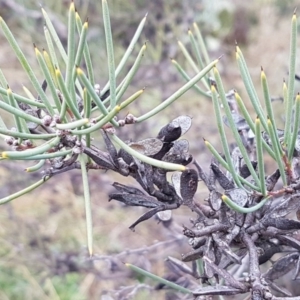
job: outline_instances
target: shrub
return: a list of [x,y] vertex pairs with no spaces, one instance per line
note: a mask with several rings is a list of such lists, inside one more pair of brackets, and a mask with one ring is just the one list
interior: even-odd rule
[[[237,91],[225,92],[217,67],[218,59],[210,61],[202,36],[196,24],[189,32],[192,54],[180,43],[184,55],[197,73],[192,79],[176,61],[172,61],[187,83],[155,108],[138,117],[128,114],[125,119],[117,119],[119,112],[136,100],[145,90],[141,89],[126,99],[122,98],[137,70],[147,47],[142,46],[131,68],[121,81],[118,77],[134,48],[146,21],[146,16],[141,22],[120,63],[115,67],[113,45],[107,1],[102,0],[109,78],[103,89],[95,82],[91,57],[86,39],[88,22],[82,22],[72,1],[69,11],[67,52],[63,47],[46,12],[42,9],[45,22],[45,36],[48,50],[41,51],[35,46],[35,53],[44,79],[42,86],[4,20],[0,20],[2,30],[28,76],[37,97],[25,87],[26,96],[12,92],[2,72],[0,78],[0,108],[10,113],[16,125],[9,129],[0,117],[0,132],[12,150],[1,152],[1,159],[39,161],[34,165],[27,168],[26,172],[36,172],[46,165],[50,165],[42,178],[32,185],[0,200],[4,204],[48,182],[53,176],[76,168],[81,170],[84,191],[88,250],[91,257],[93,253],[92,219],[88,175],[88,169],[110,170],[125,176],[132,176],[139,184],[141,189],[120,183],[112,183],[116,191],[109,194],[109,200],[116,200],[130,206],[142,206],[150,209],[131,225],[131,229],[155,215],[164,222],[172,220],[171,211],[185,205],[197,215],[190,228],[184,225],[183,234],[190,239],[191,251],[183,255],[182,262],[192,262],[193,268],[176,260],[171,260],[178,274],[190,274],[195,278],[186,282],[185,287],[146,272],[133,265],[127,264],[129,268],[161,282],[156,288],[171,287],[180,292],[191,294],[197,297],[209,295],[230,295],[251,293],[252,299],[281,299],[272,295],[274,290],[288,297],[293,297],[290,292],[276,285],[273,281],[293,270],[293,279],[297,278],[300,264],[299,255],[300,244],[295,232],[300,228],[300,223],[291,216],[291,212],[299,213],[299,129],[300,95],[294,96],[297,37],[297,24],[296,13],[292,19],[292,27],[288,84],[283,85],[285,124],[284,130],[277,129],[265,72],[261,69],[261,81],[265,105],[264,110],[257,95],[241,50],[236,45],[236,60],[251,104],[257,116],[254,122]],[[140,141],[123,142],[117,135],[118,127],[131,125],[135,126],[160,112],[193,86],[202,95],[212,100],[223,150],[220,154],[207,139],[203,141],[213,156],[208,172],[203,170],[201,162],[197,162],[189,152],[189,141],[180,138],[191,127],[192,119],[184,114],[176,118],[163,127],[156,136]],[[203,181],[208,190],[208,196],[203,204],[195,200],[199,179]],[[100,149],[92,145],[92,137],[100,131],[107,149]],[[265,174],[265,155],[269,155],[276,165],[276,170],[271,174]],[[263,272],[261,265],[271,260],[275,253],[282,253],[274,264]],[[224,125],[228,125],[236,142],[231,147],[225,133]],[[173,171],[171,179],[166,175]]]

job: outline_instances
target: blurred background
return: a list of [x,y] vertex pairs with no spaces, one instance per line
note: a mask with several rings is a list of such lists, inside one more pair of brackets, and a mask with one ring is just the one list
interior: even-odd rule
[[[130,182],[128,178],[117,176],[111,172],[91,171],[90,176],[93,206],[95,260],[87,260],[85,219],[80,172],[74,171],[56,176],[47,184],[35,191],[1,207],[0,216],[0,300],[5,299],[148,299],[154,295],[158,299],[177,299],[170,292],[149,290],[145,284],[155,287],[155,283],[137,276],[125,268],[122,262],[133,263],[163,277],[171,271],[165,259],[170,255],[180,259],[181,254],[190,250],[187,240],[181,236],[182,224],[189,226],[189,219],[193,217],[189,210],[182,208],[175,212],[172,222],[165,224],[159,223],[154,218],[141,224],[132,233],[128,228],[145,210],[138,208],[126,207],[114,202],[108,202],[108,194],[112,189],[111,184],[115,181]],[[139,100],[126,111],[138,116],[159,104],[185,83],[169,59],[174,57],[186,70],[191,77],[195,75],[183,56],[177,44],[178,39],[189,48],[188,29],[196,22],[205,38],[211,59],[224,55],[218,65],[226,90],[236,89],[243,98],[247,98],[235,60],[235,40],[242,49],[260,97],[260,69],[262,65],[267,76],[272,97],[282,97],[282,82],[288,75],[288,60],[291,17],[297,3],[293,0],[255,1],[197,0],[153,0],[109,0],[109,4],[114,41],[116,64],[120,61],[141,19],[148,13],[145,29],[139,41],[139,47],[147,41],[147,50],[140,69],[128,91],[128,95],[144,87],[146,91]],[[203,136],[218,147],[218,138],[211,102],[191,89],[170,107],[150,120],[136,126],[123,128],[119,134],[122,138],[136,140],[156,136],[160,128],[181,114],[193,117],[192,129],[183,137],[189,140],[191,152],[205,170],[211,158],[202,141]],[[37,67],[33,43],[41,49],[46,46],[43,31],[43,21],[40,5],[47,11],[65,45],[67,38],[67,17],[70,1],[0,0],[0,14],[7,23],[32,66]],[[89,25],[88,40],[92,54],[96,81],[103,87],[107,80],[106,50],[102,18],[101,1],[76,0],[75,5],[83,21],[88,17]],[[19,190],[40,178],[41,174],[28,175],[24,171],[28,164],[0,163],[0,196],[4,197]],[[0,32],[0,66],[13,90],[22,93],[22,85],[30,87],[26,76],[4,36]],[[202,201],[207,195],[200,182],[196,200]],[[279,121],[281,118],[281,102],[277,100],[274,104]],[[127,65],[128,71],[140,47],[136,48]],[[1,149],[7,147],[1,142]],[[299,81],[295,88],[300,89]],[[300,69],[298,60],[298,74]]]

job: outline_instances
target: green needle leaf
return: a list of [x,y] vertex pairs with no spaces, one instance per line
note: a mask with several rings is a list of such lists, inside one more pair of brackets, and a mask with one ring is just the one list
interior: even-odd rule
[[[244,117],[247,123],[250,127],[251,130],[254,134],[255,130],[255,125],[251,118],[245,105],[241,98],[237,92],[235,92],[235,98],[240,110],[241,110],[242,114]],[[271,157],[275,160],[276,160],[275,155],[273,151],[270,147],[266,142],[265,140],[262,140],[263,146]]]
[[221,115],[220,106],[216,89],[212,84],[211,88],[213,104],[216,118],[217,122],[217,125],[221,140],[221,142],[224,153],[229,169],[229,171],[233,179],[237,186],[242,187],[241,183],[234,168],[230,153],[229,146],[229,144],[227,140],[224,128],[223,120]]
[[288,185],[287,184],[286,172],[285,171],[282,158],[284,154],[284,153],[281,147],[280,141],[278,139],[278,135],[274,133],[276,129],[274,127],[270,119],[268,119],[268,131],[270,136],[274,151],[276,159],[275,159],[278,165],[280,173],[283,183],[284,186]]
[[181,41],[178,41],[179,48],[180,48],[183,53],[183,54],[195,72],[198,73],[200,72],[199,69],[191,56],[184,45]]
[[[120,73],[128,59],[133,50],[135,45],[136,45],[137,41],[138,40],[146,22],[147,14],[146,15],[142,20],[139,25],[129,45],[125,53],[115,71],[115,75],[116,79],[117,77]],[[104,87],[101,92],[101,96],[108,90],[109,86],[109,81]]]
[[28,114],[21,110],[17,108],[11,106],[11,105],[4,103],[6,102],[0,101],[0,108],[14,115],[16,115],[28,121],[30,121],[37,124],[42,125],[42,120],[38,118]]
[[[66,78],[65,82],[69,92],[70,92],[71,86],[71,81],[73,80],[73,76],[72,76],[75,65],[75,24],[76,26],[75,17],[75,6],[73,1],[71,1],[69,10],[68,25],[68,35],[67,48],[68,46],[67,53],[67,63],[66,74]],[[70,94],[73,96],[73,93]]]
[[30,149],[22,151],[6,151],[1,153],[2,158],[15,159],[20,158],[24,158],[36,155],[41,154],[48,151],[49,150],[53,147],[57,145],[60,141],[60,137],[58,136],[53,139],[49,141],[44,143],[43,145]]
[[128,106],[130,104],[134,101],[142,94],[143,94],[143,93],[145,89],[141,89],[143,90],[140,90],[135,93],[128,98],[122,102],[120,104],[120,108],[121,110]]
[[[204,139],[205,145],[213,155],[226,170],[230,172],[230,169],[227,163],[223,158],[217,151],[208,141]],[[238,175],[239,179],[243,184],[248,186],[249,188],[253,190],[260,191],[260,187],[258,187],[252,184],[242,177]]]
[[54,111],[45,93],[41,87],[36,77],[25,56],[20,48],[17,43],[13,35],[7,25],[2,18],[1,16],[0,19],[0,24],[3,32],[6,38],[14,51],[22,66],[26,72],[32,84],[39,95],[44,104],[51,115],[53,115]]
[[79,127],[86,125],[89,121],[89,119],[87,118],[82,118],[84,119],[77,120],[72,122],[60,124],[56,124],[56,128],[62,130],[67,130]]
[[44,52],[44,57],[41,54],[37,47],[35,47],[35,51],[38,62],[42,70],[47,82],[47,84],[49,87],[57,109],[59,112],[61,109],[61,103],[58,97],[55,84],[56,84],[57,81],[54,82],[53,77],[52,70],[49,70],[49,66],[51,69],[52,67],[49,59],[48,64],[47,64],[44,58],[46,58],[45,57],[49,58],[49,57],[45,50]]
[[[35,101],[34,101],[29,98],[24,97],[13,92],[12,93],[13,95],[16,100],[16,101],[28,104],[31,106],[39,108],[45,108],[45,105],[42,103]],[[7,96],[7,89],[0,87],[0,94]],[[5,96],[4,99],[6,99]],[[8,103],[8,98],[7,101]]]
[[[202,60],[202,59],[198,46],[196,45],[196,41],[192,31],[189,28],[188,33],[189,37],[191,42],[192,48],[194,52],[196,58],[199,66],[201,67],[199,68],[204,68],[205,66]],[[207,86],[207,89],[209,89],[209,86]]]
[[137,71],[140,65],[142,59],[144,55],[144,53],[146,49],[146,44],[144,44],[141,49],[132,67],[127,74],[125,79],[116,97],[116,102],[118,103],[123,95],[127,89]]
[[200,51],[203,55],[204,59],[206,65],[209,64],[209,60],[210,61],[206,46],[200,30],[199,29],[198,25],[194,21],[193,25],[194,29],[196,33],[196,34],[200,49]]
[[258,169],[260,182],[261,192],[263,196],[266,196],[266,185],[265,180],[264,161],[263,154],[262,141],[261,128],[260,119],[258,118],[256,118],[255,125],[255,129],[256,147],[257,159],[258,165]]
[[21,196],[30,192],[38,187],[43,184],[51,178],[50,176],[45,176],[45,177],[28,187],[20,191],[9,196],[5,197],[1,199],[0,200],[0,205],[7,203]]
[[[260,186],[260,182],[258,177],[251,162],[250,158],[244,145],[241,138],[235,123],[233,119],[231,111],[228,102],[226,98],[225,92],[220,75],[216,67],[214,67],[213,70],[217,85],[220,98],[225,111],[226,116],[233,134],[236,142],[241,152],[243,158],[257,186]],[[223,124],[222,120],[221,121]]]
[[25,171],[31,173],[31,172],[35,172],[41,169],[44,165],[46,161],[47,160],[43,159],[41,160],[36,164],[33,166],[26,168]]
[[49,139],[55,137],[56,135],[55,133],[51,134],[31,134],[19,132],[11,130],[9,130],[1,126],[0,127],[0,134],[1,134],[18,138],[25,139],[31,139],[29,140],[38,139]]
[[291,143],[291,135],[290,133],[292,129],[291,127],[292,117],[292,111],[294,95],[295,75],[296,64],[297,48],[297,18],[295,12],[292,18],[291,38],[290,47],[290,52],[289,75],[288,86],[287,97],[287,101],[285,113],[285,119],[284,142],[288,147],[290,153]]
[[267,197],[260,202],[254,206],[248,208],[242,207],[238,205],[234,202],[228,197],[225,195],[224,195],[221,197],[225,204],[232,209],[240,213],[251,213],[256,211],[262,207],[263,207],[266,202],[271,198],[269,197]]
[[87,90],[87,91],[102,113],[102,114],[107,115],[108,113],[107,109],[106,108],[101,100],[97,94],[94,88],[91,84],[89,80],[84,73],[78,66],[76,69],[77,75],[80,80]]
[[[88,77],[90,81],[92,86],[94,86],[95,83],[94,78],[93,64],[92,63],[89,48],[87,42],[85,42],[84,51],[83,49],[84,58],[86,65]],[[82,30],[82,23],[79,15],[76,11],[76,23],[78,32],[81,32]],[[86,20],[86,26],[88,26],[88,22]],[[79,65],[78,63],[77,65]]]
[[[68,104],[67,105],[71,110],[73,114],[78,120],[81,119],[81,116],[78,110],[77,105],[75,105],[70,93],[68,92],[70,91],[67,87],[64,81],[61,73],[59,69],[56,69],[55,73],[59,86],[61,92],[62,92],[64,99],[65,104],[63,102],[63,105]],[[60,119],[62,119],[65,117],[62,114],[63,109],[61,112]]]
[[219,60],[219,59],[212,61],[209,65],[208,65],[199,73],[195,76],[188,82],[182,87],[179,89],[172,95],[159,105],[154,108],[154,109],[143,115],[137,118],[136,122],[140,122],[144,121],[149,118],[158,113],[168,106],[172,103],[193,86],[195,84],[216,65]]
[[262,108],[256,91],[250,75],[249,71],[242,53],[238,46],[236,46],[236,58],[241,75],[244,84],[247,91],[249,97],[257,115],[259,117],[264,128],[267,132],[267,124],[266,119],[263,113],[263,109]]
[[[88,28],[88,23],[87,21],[83,24],[80,36],[79,43],[75,59],[75,66],[79,66],[81,62],[82,58],[82,57],[84,54],[84,50],[86,46],[86,39]],[[75,69],[73,69],[74,73],[75,74],[76,74]]]
[[128,263],[125,263],[125,266],[138,273],[142,275],[152,279],[161,283],[171,288],[176,290],[176,291],[189,294],[193,292],[192,291],[174,283],[163,278],[146,271],[138,267]]
[[[173,63],[178,71],[187,82],[191,80],[190,76],[188,75],[176,60],[172,59],[171,58],[172,65]],[[201,89],[199,86],[195,84],[193,87],[194,89],[202,95],[209,98],[211,97],[210,94]]]
[[90,193],[88,177],[86,163],[84,154],[80,154],[79,157],[80,162],[81,166],[81,170],[83,183],[84,195],[85,205],[86,219],[87,235],[87,239],[89,255],[92,256],[93,254],[93,235],[92,216],[91,201],[90,197]]
[[110,111],[110,112],[94,125],[93,125],[90,127],[80,130],[71,130],[71,133],[77,135],[82,135],[89,134],[101,128],[106,124],[110,122],[112,122],[113,118],[117,115],[120,110],[120,106],[115,106],[115,108]]
[[182,165],[171,163],[166,162],[159,160],[157,160],[142,154],[137,151],[136,151],[129,146],[120,139],[114,134],[112,134],[111,137],[114,142],[115,142],[122,148],[127,152],[138,159],[144,162],[154,166],[160,168],[172,171],[182,171],[186,170],[186,167]]
[[261,84],[263,89],[265,105],[266,106],[267,114],[272,123],[273,127],[276,128],[277,128],[273,111],[271,101],[271,97],[270,97],[268,85],[266,75],[262,67],[261,69]]
[[[12,91],[9,87],[7,90],[7,94],[9,101],[10,105],[15,108],[18,109],[18,105],[13,96]],[[21,119],[18,115],[13,115],[14,117],[15,123],[18,131],[20,132],[24,132],[23,128],[21,121],[22,120],[24,121],[24,119]],[[29,129],[28,128],[25,123],[24,126],[24,128],[27,128],[27,130],[25,132],[29,133]]]
[[296,141],[298,136],[298,132],[300,123],[300,97],[299,92],[296,97],[295,106],[294,118],[293,131],[290,144],[288,148],[288,157],[289,161],[291,161],[294,153]]
[[106,0],[102,0],[103,12],[103,20],[105,32],[106,45],[107,49],[108,63],[109,77],[109,81],[111,100],[110,105],[113,109],[114,108],[116,104],[116,85],[115,68],[114,55],[113,42],[111,29],[109,11],[108,7],[107,2]]

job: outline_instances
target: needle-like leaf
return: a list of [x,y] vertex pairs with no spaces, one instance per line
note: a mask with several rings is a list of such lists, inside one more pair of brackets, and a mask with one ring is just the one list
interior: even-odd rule
[[287,101],[285,113],[285,127],[284,142],[287,146],[289,150],[288,152],[290,153],[291,145],[291,135],[290,133],[292,130],[291,126],[292,122],[292,112],[294,95],[295,75],[296,64],[297,48],[297,20],[296,13],[294,13],[292,19],[292,26],[290,44],[290,54],[289,73],[288,86],[287,97]]

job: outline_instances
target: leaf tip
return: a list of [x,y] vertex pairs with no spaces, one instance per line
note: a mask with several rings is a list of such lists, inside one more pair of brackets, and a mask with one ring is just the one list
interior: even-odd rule
[[55,71],[55,75],[58,77],[62,76],[61,75],[61,74],[60,70],[56,67]]
[[72,12],[75,12],[75,5],[73,0],[71,0],[70,6],[69,10]]
[[214,84],[211,84],[211,92],[214,93],[216,92],[216,89]]
[[83,75],[83,72],[81,68],[80,67],[76,67],[76,71],[77,75],[80,75],[78,76]]
[[2,152],[1,154],[0,152],[0,156],[5,159],[6,158],[8,158],[7,152]]
[[130,267],[132,265],[129,263],[123,262],[123,263],[126,267]]

